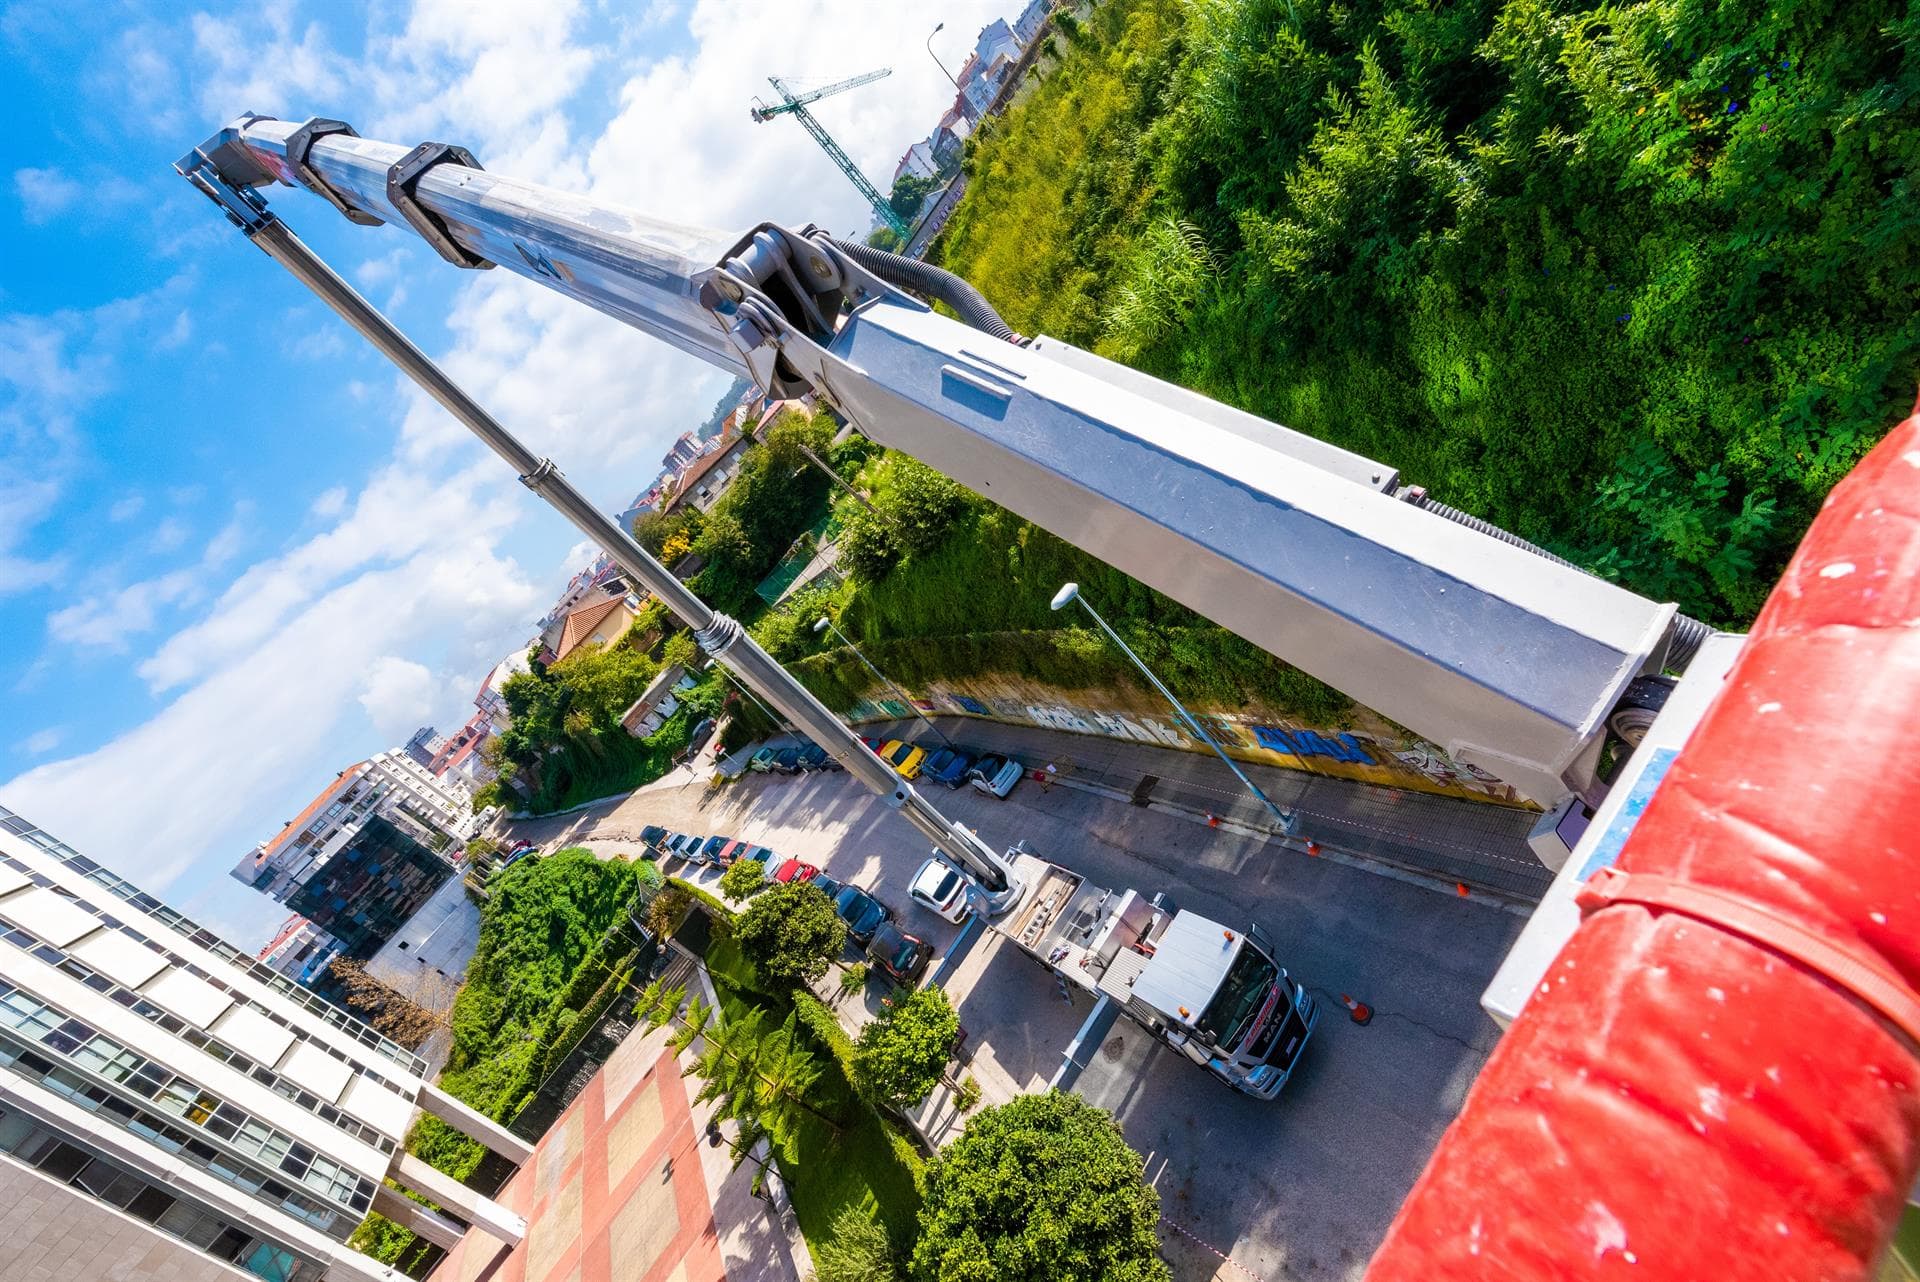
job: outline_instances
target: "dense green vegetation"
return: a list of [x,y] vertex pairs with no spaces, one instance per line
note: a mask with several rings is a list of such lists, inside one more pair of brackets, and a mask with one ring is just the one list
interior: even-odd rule
[[852,1072],[855,1085],[870,1097],[894,1108],[910,1108],[925,1099],[942,1077],[953,1054],[960,1027],[958,1016],[942,988],[930,987],[913,990],[862,1029],[853,1053]]
[[[630,910],[661,887],[660,873],[650,864],[600,859],[584,848],[569,848],[546,857],[528,856],[490,882],[476,951],[450,1016],[455,1041],[439,1087],[499,1121],[509,1121],[621,993],[630,987],[635,969],[644,959],[627,928]],[[439,1253],[411,1232],[377,1214],[370,1214],[350,1240],[354,1248],[417,1277],[434,1263]],[[441,1170],[464,1180],[485,1157],[485,1149],[432,1117],[421,1116],[407,1139],[407,1149]]]
[[944,263],[979,284],[1016,328],[1065,338],[1390,463],[1441,497],[1714,622],[1750,618],[1825,492],[1911,405],[1920,353],[1920,223],[1911,186],[1920,158],[1920,11],[1895,0],[1780,3],[1661,0],[1605,6],[1549,0],[1197,0],[1105,0],[1063,31],[1062,65],[968,147],[972,185],[943,236]]
[[1118,1282],[1163,1282],[1171,1275],[1158,1253],[1159,1198],[1143,1181],[1143,1158],[1129,1147],[1111,1115],[1069,1092],[1047,1091],[979,1112],[928,1167],[919,1237],[910,1262],[917,1282],[1051,1282],[1066,1278],[1098,1278]]
[[809,1047],[818,1054],[822,1072],[808,1090],[808,1102],[834,1122],[809,1113],[798,1118],[790,1136],[775,1146],[802,1231],[810,1245],[835,1242],[836,1222],[848,1211],[877,1220],[902,1253],[913,1243],[920,1204],[921,1160],[907,1139],[858,1094],[849,1080],[852,1044],[829,1010],[805,990],[768,982],[755,971],[732,938],[725,915],[705,958],[727,1020],[744,1019],[761,1010],[763,1020],[782,1028],[790,1015],[796,1017]]
[[[577,1020],[619,986],[613,981],[633,964],[634,944],[622,929],[636,894],[660,879],[650,864],[601,859],[585,848],[570,848],[549,856],[525,858],[490,882],[477,949],[450,1017],[455,1042],[439,1086],[479,1111],[503,1120],[510,1118],[570,1045]],[[433,1118],[421,1118],[409,1145],[415,1153],[456,1177],[470,1173],[484,1151]]]
[[1134,666],[1078,613],[1057,615],[1049,604],[1060,584],[1073,580],[1162,677],[1202,706],[1237,708],[1252,702],[1324,727],[1345,724],[1354,706],[1344,696],[1080,550],[895,452],[875,457],[855,478],[872,507],[844,498],[838,506],[842,566],[852,577],[840,588],[799,594],[753,627],[754,635],[831,707],[847,709],[862,696],[884,696],[856,655],[811,628],[821,613],[831,614],[874,663],[894,679],[916,690],[943,679],[1008,673],[1062,689],[1134,688],[1149,692]]

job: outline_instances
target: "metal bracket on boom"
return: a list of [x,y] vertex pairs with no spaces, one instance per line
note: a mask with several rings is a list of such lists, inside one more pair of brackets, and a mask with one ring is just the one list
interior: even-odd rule
[[415,197],[415,188],[420,178],[430,169],[445,162],[477,170],[483,169],[468,150],[460,146],[435,142],[426,142],[417,146],[388,169],[386,181],[386,192],[389,202],[442,258],[457,266],[473,269],[493,268],[495,263],[468,251],[456,242],[440,219],[423,207]]
[[352,206],[307,161],[309,151],[316,140],[331,135],[358,137],[357,131],[343,121],[313,116],[287,137],[286,158],[288,166],[307,188],[325,199],[350,221],[363,226],[384,225],[384,220],[371,213]]

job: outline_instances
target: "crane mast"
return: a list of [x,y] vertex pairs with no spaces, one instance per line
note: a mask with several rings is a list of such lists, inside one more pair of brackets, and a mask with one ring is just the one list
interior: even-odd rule
[[765,123],[780,114],[791,114],[814,139],[828,156],[868,202],[879,219],[904,240],[910,235],[911,226],[892,209],[887,199],[864,174],[824,127],[806,108],[807,104],[891,75],[890,68],[882,68],[819,89],[796,95],[780,77],[769,77],[769,82],[782,99],[781,103],[770,106],[757,101],[749,114],[758,123]]
[[[363,304],[285,231],[259,192],[276,182],[308,188],[354,221],[406,224],[451,262],[472,269],[497,264],[754,381],[772,398],[819,391],[872,440],[907,453],[1306,671],[1548,807],[1573,797],[1592,807],[1606,795],[1600,760],[1611,722],[1670,666],[1681,666],[1706,630],[1643,598],[1439,508],[1389,467],[1048,338],[1021,339],[958,277],[819,232],[765,223],[736,234],[687,227],[483,171],[465,150],[434,142],[411,149],[360,138],[338,120],[295,122],[245,115],[179,161],[180,172],[472,426],[483,417]],[[924,810],[839,723],[747,639],[712,623],[703,604],[683,600],[684,617],[762,696],[911,813]],[[497,423],[480,432],[527,479],[651,587],[663,570],[580,499],[552,490],[553,466],[500,444]],[[926,826],[990,884],[1009,880],[976,838],[930,818]],[[910,289],[942,298],[973,325],[937,313]],[[676,613],[677,581],[660,594]]]

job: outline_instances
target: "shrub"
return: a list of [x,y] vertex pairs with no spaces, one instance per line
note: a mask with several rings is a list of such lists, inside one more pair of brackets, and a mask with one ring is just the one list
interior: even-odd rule
[[842,967],[839,983],[840,990],[847,994],[857,993],[865,988],[869,977],[869,966],[863,962],[855,962]]
[[915,990],[862,1030],[853,1057],[853,1079],[857,1088],[870,1097],[895,1108],[907,1108],[923,1100],[941,1078],[950,1059],[959,1029],[958,1017],[942,989],[932,987]]
[[721,874],[719,886],[724,896],[735,901],[743,901],[765,890],[770,883],[766,879],[764,866],[759,860],[738,859]]
[[815,1247],[812,1282],[896,1282],[899,1276],[895,1252],[883,1226],[860,1206],[848,1206],[834,1219],[830,1238]]

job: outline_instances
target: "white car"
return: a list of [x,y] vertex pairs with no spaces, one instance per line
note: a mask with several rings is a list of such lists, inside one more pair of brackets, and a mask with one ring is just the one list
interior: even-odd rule
[[998,798],[1006,798],[1024,773],[1022,765],[1015,759],[994,754],[989,754],[980,758],[966,776],[970,786]]
[[957,924],[965,920],[969,912],[968,892],[969,880],[951,865],[935,857],[924,863],[912,881],[909,892],[912,899],[949,922]]

